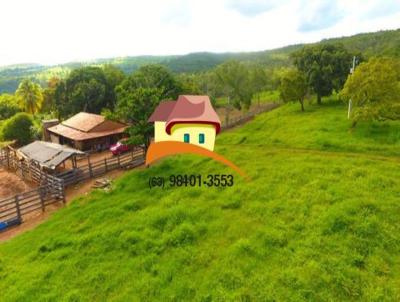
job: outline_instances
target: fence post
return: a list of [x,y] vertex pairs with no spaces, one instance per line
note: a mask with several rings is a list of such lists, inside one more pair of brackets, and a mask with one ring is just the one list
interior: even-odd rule
[[63,179],[60,179],[59,186],[59,190],[61,190],[62,199],[64,206],[66,203],[65,188],[65,184]]
[[42,211],[43,212],[45,211],[44,196],[44,192],[43,187],[39,187],[39,192],[41,205]]
[[107,160],[108,159],[104,158],[105,170],[105,172],[108,172]]
[[15,202],[17,214],[17,216],[20,221],[22,220],[21,216],[21,212],[19,202],[19,195],[15,195]]
[[91,167],[90,156],[89,154],[88,156],[87,159],[88,157],[88,162],[89,172],[90,178],[93,178],[92,165]]
[[10,170],[10,153],[8,147],[6,151],[7,161],[7,169]]

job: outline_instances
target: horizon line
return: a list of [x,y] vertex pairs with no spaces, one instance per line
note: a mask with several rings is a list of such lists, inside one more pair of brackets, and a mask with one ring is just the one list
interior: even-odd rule
[[336,39],[347,38],[356,36],[361,35],[374,33],[394,31],[400,30],[400,27],[392,29],[382,29],[374,31],[360,32],[355,34],[349,35],[335,36],[323,38],[316,41],[310,42],[301,42],[265,49],[254,50],[248,51],[230,51],[230,50],[218,52],[219,51],[213,51],[201,50],[197,51],[180,53],[170,54],[148,54],[126,55],[120,55],[105,57],[100,57],[88,59],[77,59],[67,60],[63,62],[53,63],[27,62],[14,63],[2,65],[0,63],[0,72],[4,70],[9,69],[17,68],[23,66],[34,66],[53,67],[66,65],[73,64],[103,64],[107,62],[99,63],[98,61],[104,60],[105,61],[110,60],[130,58],[151,57],[160,57],[164,58],[173,57],[181,57],[190,55],[195,54],[213,54],[217,55],[232,54],[248,54],[272,51],[295,46],[310,45],[323,42],[323,41]]

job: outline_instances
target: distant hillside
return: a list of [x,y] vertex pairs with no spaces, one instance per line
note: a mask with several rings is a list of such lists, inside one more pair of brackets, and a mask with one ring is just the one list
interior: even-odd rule
[[[286,66],[290,64],[289,57],[290,53],[304,46],[304,44],[299,44],[276,49],[256,52],[238,53],[213,53],[205,52],[171,56],[142,56],[98,59],[87,62],[73,62],[61,65],[51,66],[46,66],[35,64],[22,64],[4,67],[0,67],[0,93],[7,92],[14,92],[22,78],[28,77],[33,79],[44,85],[48,79],[54,76],[62,77],[67,75],[71,69],[86,65],[92,65],[113,64],[117,66],[127,73],[130,73],[143,65],[153,63],[157,63],[165,65],[173,71],[178,73],[185,72],[197,72],[209,70],[229,59],[236,59],[242,61],[255,62],[262,65],[270,67],[275,67]],[[388,31],[382,31],[371,33],[358,34],[353,36],[336,38],[323,40],[317,43],[343,43],[347,49],[353,52],[361,52],[365,57],[386,55],[400,57],[400,29]]]

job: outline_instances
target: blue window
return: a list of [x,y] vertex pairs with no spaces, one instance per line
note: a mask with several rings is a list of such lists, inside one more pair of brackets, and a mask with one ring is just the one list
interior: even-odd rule
[[186,133],[184,135],[184,142],[186,143],[190,143],[190,134]]
[[200,133],[199,136],[199,144],[204,144],[205,142],[205,135],[202,133]]

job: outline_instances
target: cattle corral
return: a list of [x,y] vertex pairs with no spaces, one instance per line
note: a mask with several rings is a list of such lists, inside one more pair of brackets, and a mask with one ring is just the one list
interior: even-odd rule
[[[85,156],[78,166],[76,160],[74,160],[75,164],[71,167],[60,171],[43,169],[36,161],[22,158],[18,155],[18,151],[10,147],[5,149],[0,149],[0,165],[1,165],[7,180],[5,187],[9,187],[9,191],[5,194],[6,198],[0,197],[0,231],[21,223],[39,212],[44,212],[47,208],[56,206],[60,201],[66,203],[66,187],[82,183],[84,181],[101,176],[111,171],[118,169],[127,169],[141,166],[144,162],[144,153],[142,148],[137,148],[125,154],[112,157],[106,156],[103,159],[93,156],[96,160],[92,162],[90,155]],[[15,184],[17,188],[8,185],[9,180]],[[29,188],[31,182],[33,187]],[[33,183],[37,184],[36,188]]]

